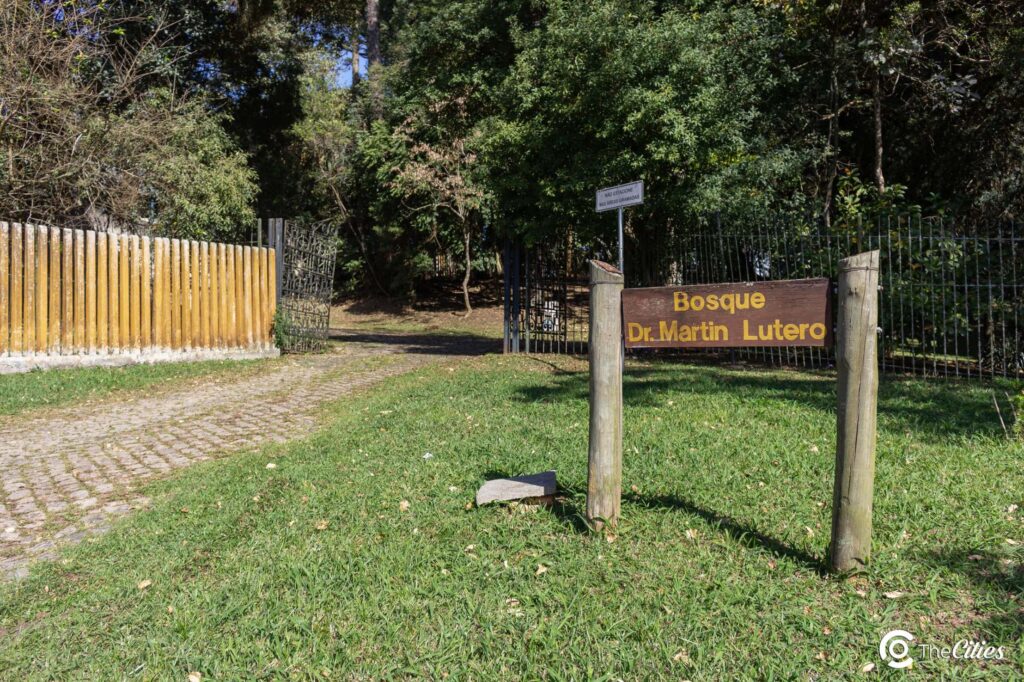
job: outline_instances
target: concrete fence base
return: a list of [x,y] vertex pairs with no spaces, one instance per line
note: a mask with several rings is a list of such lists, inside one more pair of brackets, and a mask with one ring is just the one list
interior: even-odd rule
[[184,351],[149,349],[144,351],[88,354],[80,355],[14,355],[0,357],[0,375],[26,372],[37,370],[95,367],[120,367],[139,364],[152,364],[172,362],[188,362],[212,360],[245,360],[275,358],[281,356],[278,348],[259,348],[209,349]]

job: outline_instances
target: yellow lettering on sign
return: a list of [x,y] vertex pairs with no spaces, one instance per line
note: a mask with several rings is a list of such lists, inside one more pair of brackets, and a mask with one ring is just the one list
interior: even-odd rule
[[738,310],[763,309],[766,304],[766,298],[762,292],[733,294],[735,293],[699,295],[690,295],[686,292],[676,291],[673,295],[673,307],[676,312],[699,311],[705,310],[712,311],[722,310],[734,315]]
[[642,341],[644,336],[643,332],[644,332],[643,326],[637,323],[630,322],[627,326],[627,340],[630,342],[637,342]]
[[789,323],[783,324],[779,318],[768,324],[758,324],[756,330],[752,329],[749,320],[744,319],[742,327],[742,337],[744,341],[804,341],[808,339],[821,340],[825,338],[827,329],[823,323]]

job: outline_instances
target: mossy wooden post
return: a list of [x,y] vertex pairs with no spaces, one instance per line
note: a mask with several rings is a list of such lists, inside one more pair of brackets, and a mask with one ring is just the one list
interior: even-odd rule
[[623,287],[623,274],[608,264],[591,260],[590,265],[590,320],[589,343],[590,385],[590,411],[587,516],[597,530],[601,530],[605,523],[614,526],[619,518],[621,496],[622,422],[622,340],[621,295]]
[[870,251],[846,258],[839,263],[836,357],[838,370],[837,446],[830,559],[830,567],[833,573],[846,573],[864,568],[870,557],[875,454],[878,374],[877,353],[878,291],[879,251]]

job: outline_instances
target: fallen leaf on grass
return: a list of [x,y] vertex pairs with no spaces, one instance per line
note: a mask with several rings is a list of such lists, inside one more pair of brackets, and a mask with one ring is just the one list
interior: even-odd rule
[[1007,507],[1007,512],[1008,514],[1012,514],[1019,508],[1017,504],[1012,504]]
[[698,530],[690,528],[692,529],[686,529],[685,534],[686,538],[692,541],[696,540],[698,537]]
[[201,682],[202,677],[201,673],[197,672],[190,672],[187,677],[187,682]]
[[868,673],[868,672],[872,672],[875,668],[875,664],[873,663],[867,663],[861,668],[861,672]]
[[399,504],[399,508],[400,512],[404,512],[409,510],[410,506],[410,503],[406,500],[402,500]]
[[977,554],[972,554],[966,558],[970,561],[981,561],[983,560],[983,556]]
[[901,591],[890,591],[883,594],[888,599],[898,599],[904,596],[906,594]]
[[691,660],[689,655],[687,651],[681,650],[674,655],[672,660],[675,662],[681,662],[685,664],[690,664]]
[[151,586],[153,581],[149,579],[147,579],[140,582],[137,586],[139,590],[144,590]]
[[277,465],[275,463],[271,462],[267,464],[266,465],[265,469],[275,469]]
[[811,445],[809,449],[811,453],[819,453],[819,447],[815,445]]
[[868,593],[864,590],[859,589],[854,592],[861,598],[866,598]]
[[605,535],[606,542],[610,544],[615,542],[617,538],[617,536],[613,534],[609,533]]
[[539,576],[547,572],[548,568],[544,565],[542,564],[538,564],[538,566],[535,575]]
[[808,536],[810,537],[815,535],[815,533],[813,529],[807,526],[805,526],[805,530]]
[[822,651],[820,651],[815,655],[816,660],[823,661],[825,661],[827,657],[826,658],[826,653]]
[[322,520],[317,521],[315,525],[316,530],[321,531],[326,530],[329,524],[329,521],[325,519],[320,519]]
[[1006,543],[1012,546],[1016,546],[1020,543],[1018,541],[1011,538],[1006,538]]

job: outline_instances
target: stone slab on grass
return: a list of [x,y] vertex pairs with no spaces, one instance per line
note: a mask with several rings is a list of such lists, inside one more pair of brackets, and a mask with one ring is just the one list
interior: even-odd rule
[[476,493],[476,505],[480,506],[497,501],[509,501],[533,498],[542,498],[554,496],[557,487],[555,470],[551,470],[540,473],[508,478],[494,479],[486,482]]

